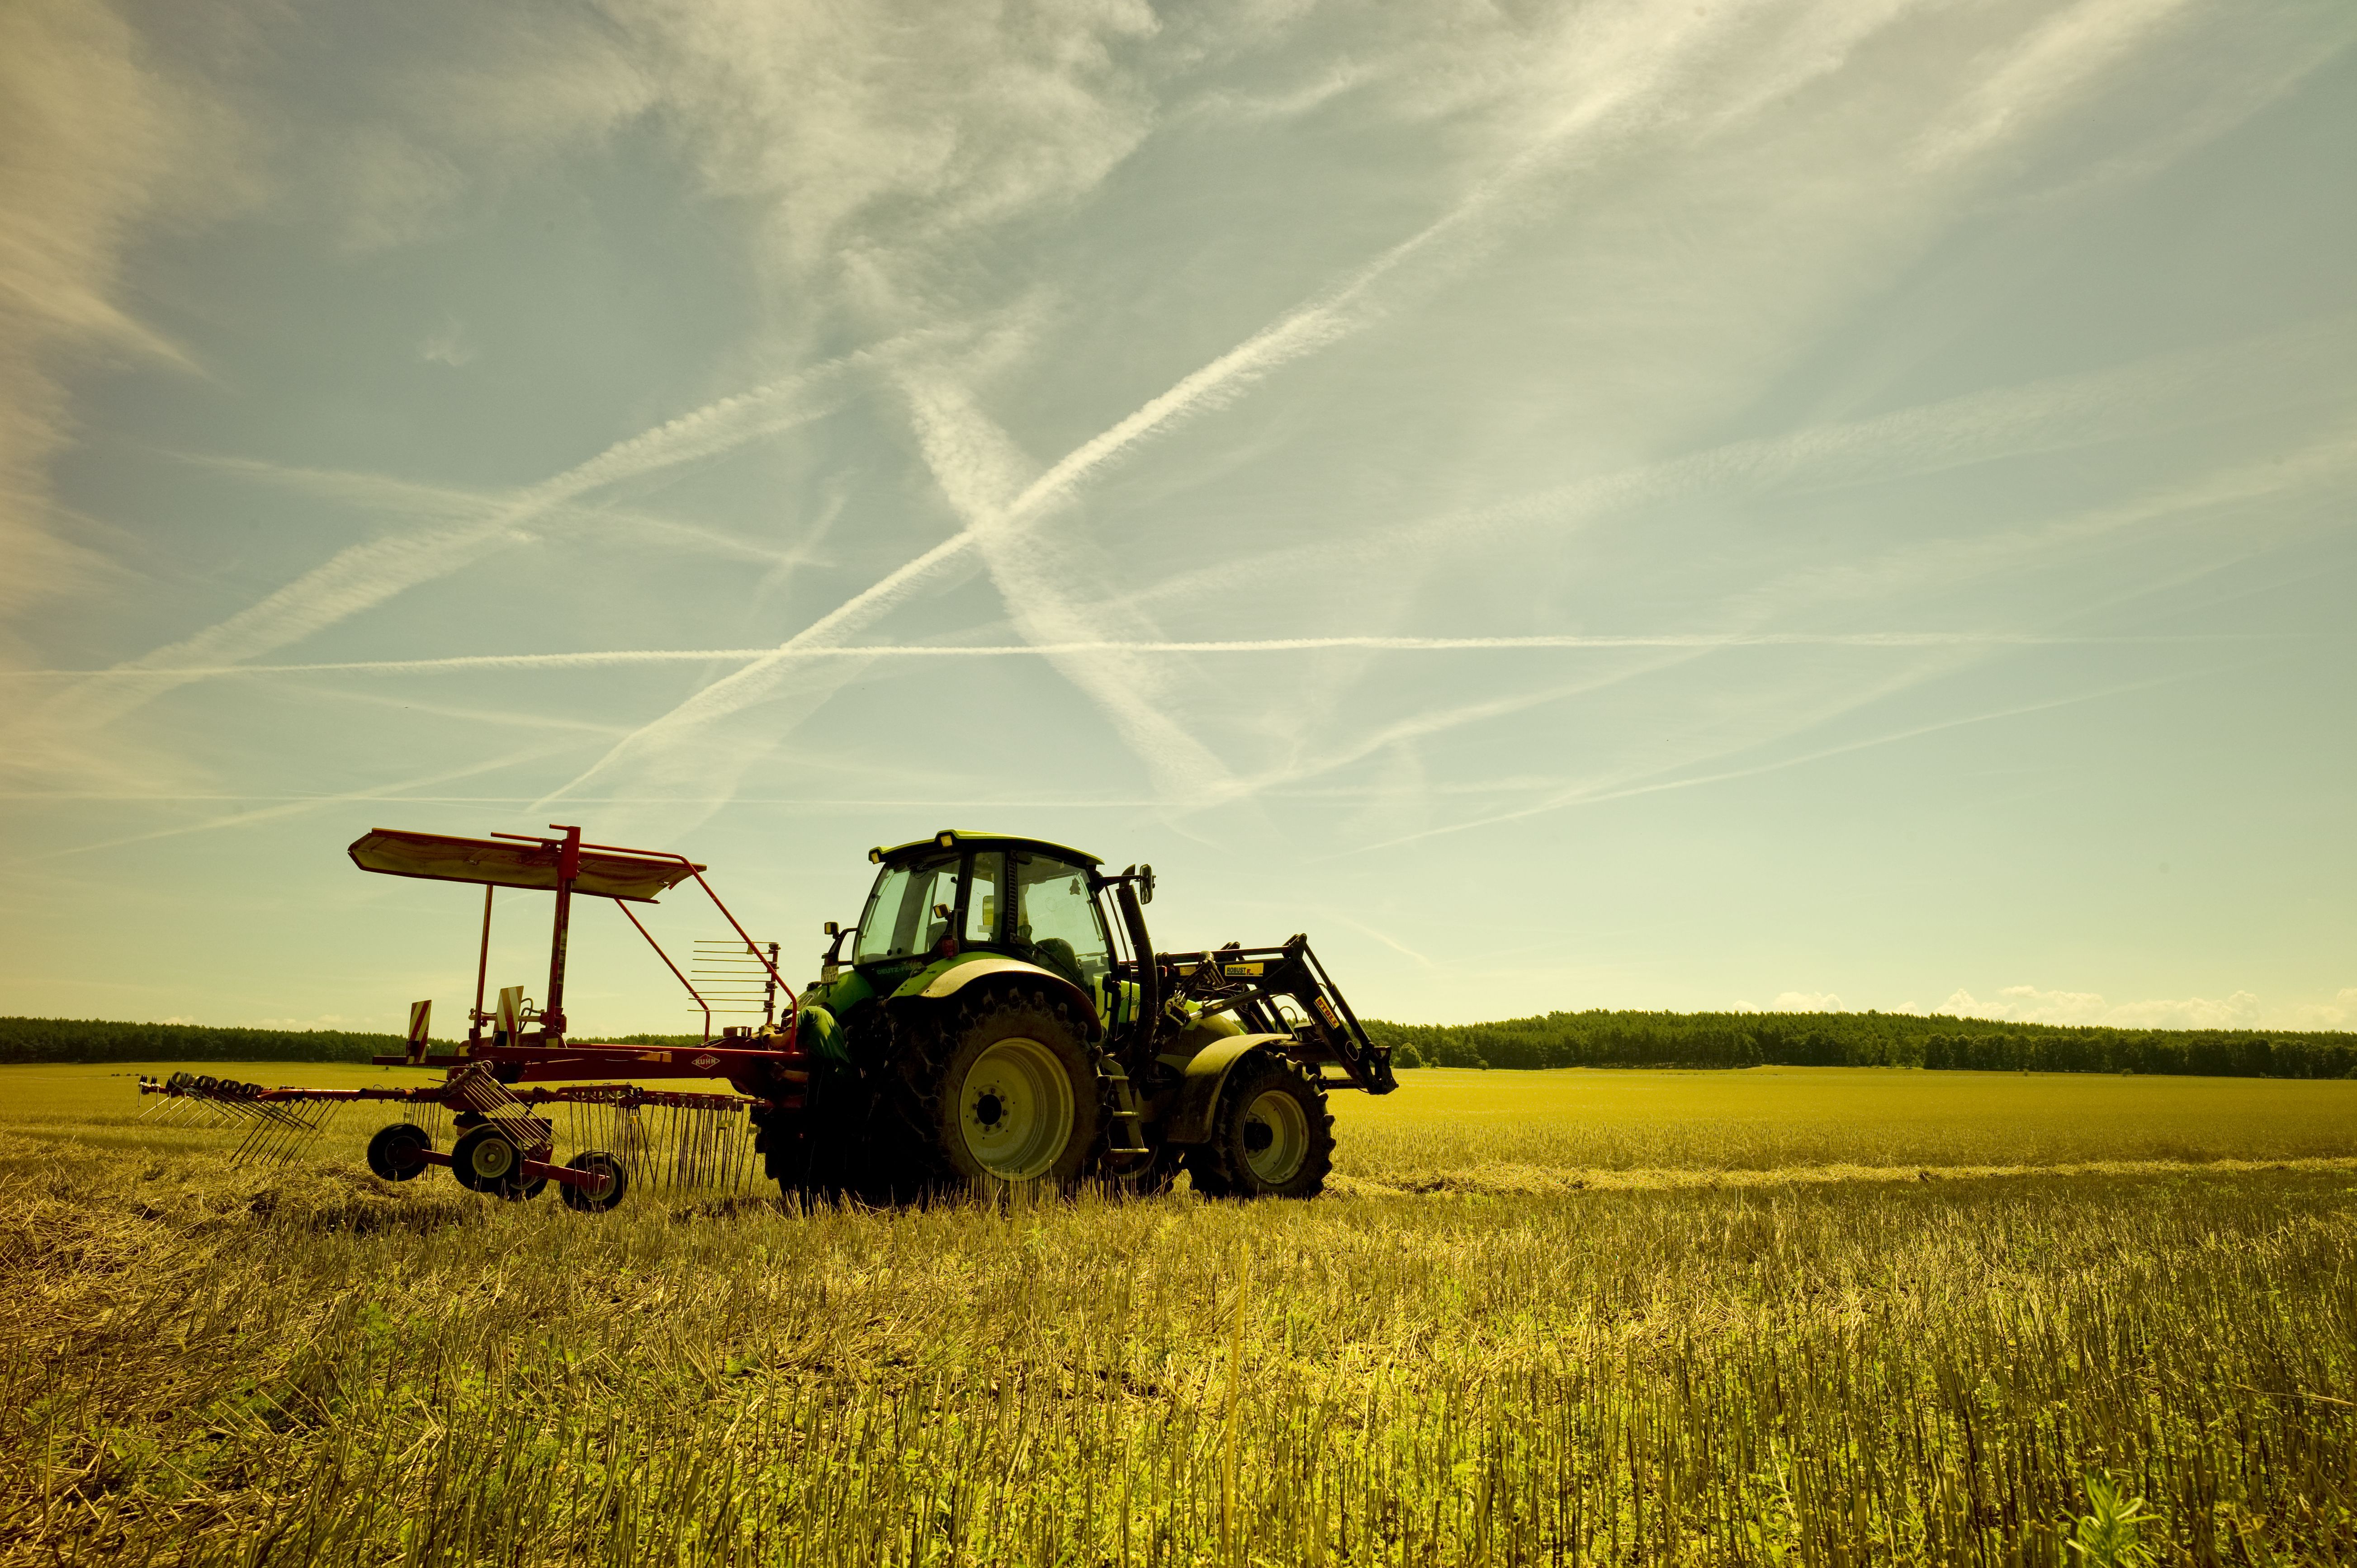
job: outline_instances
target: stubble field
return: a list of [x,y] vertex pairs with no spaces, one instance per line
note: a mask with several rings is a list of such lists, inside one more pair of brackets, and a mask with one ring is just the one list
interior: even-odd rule
[[[1413,1071],[1385,1101],[1338,1096],[1339,1177],[1317,1203],[1245,1207],[1172,1197],[797,1214],[769,1197],[636,1199],[602,1219],[475,1198],[439,1175],[393,1188],[360,1167],[366,1116],[287,1170],[231,1169],[221,1135],[138,1124],[131,1067],[0,1069],[0,1562],[1282,1563],[2066,1562],[2092,1475],[2146,1502],[2140,1543],[2163,1562],[2335,1563],[2357,1547],[2357,1083],[1788,1069],[1720,1073]],[[209,1070],[270,1082],[351,1083],[382,1072],[279,1065]]]

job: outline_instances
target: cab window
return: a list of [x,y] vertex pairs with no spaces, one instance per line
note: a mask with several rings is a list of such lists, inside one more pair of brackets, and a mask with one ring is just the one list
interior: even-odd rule
[[854,963],[865,963],[925,953],[947,933],[949,924],[932,912],[942,905],[955,909],[960,856],[951,852],[888,867],[877,880],[861,923],[854,952]]
[[1059,971],[1092,992],[1110,970],[1109,944],[1084,869],[1044,856],[1018,852],[1011,855],[1015,890],[1013,943],[1028,949],[1044,966]]

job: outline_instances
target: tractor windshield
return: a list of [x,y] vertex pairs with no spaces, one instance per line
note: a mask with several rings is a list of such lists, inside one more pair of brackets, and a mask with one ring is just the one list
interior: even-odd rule
[[852,960],[856,965],[929,951],[950,930],[950,921],[934,912],[938,906],[956,910],[960,855],[952,851],[888,866],[878,878],[860,925]]

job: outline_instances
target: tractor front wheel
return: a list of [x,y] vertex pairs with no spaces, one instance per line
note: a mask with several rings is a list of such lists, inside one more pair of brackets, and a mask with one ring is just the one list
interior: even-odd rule
[[1271,1053],[1254,1054],[1232,1068],[1215,1112],[1210,1138],[1189,1153],[1188,1165],[1195,1188],[1209,1197],[1309,1197],[1319,1192],[1330,1169],[1334,1138],[1323,1091],[1298,1065]]

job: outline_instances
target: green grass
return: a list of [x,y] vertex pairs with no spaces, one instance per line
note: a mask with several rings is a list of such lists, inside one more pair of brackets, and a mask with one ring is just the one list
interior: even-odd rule
[[[795,1215],[769,1201],[634,1203],[601,1219],[476,1199],[439,1176],[395,1188],[357,1172],[350,1127],[331,1159],[274,1175],[227,1170],[204,1136],[139,1128],[125,1068],[0,1072],[0,1562],[1297,1563],[2062,1562],[2093,1475],[2146,1501],[2162,1562],[2337,1563],[2357,1555],[2357,1157],[2348,1084],[1787,1069],[1735,1074],[1412,1072],[1390,1100],[1340,1099],[1341,1190],[1314,1204],[1237,1208],[1193,1198]],[[225,1076],[345,1082],[373,1069],[271,1067]]]

